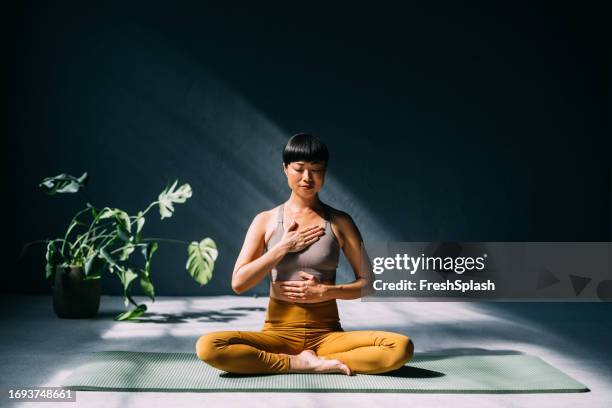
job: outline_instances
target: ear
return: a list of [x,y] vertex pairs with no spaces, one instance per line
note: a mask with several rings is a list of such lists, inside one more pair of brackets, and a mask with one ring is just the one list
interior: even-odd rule
[[283,170],[286,176],[287,175],[288,177],[287,171],[287,167],[284,162],[282,164]]

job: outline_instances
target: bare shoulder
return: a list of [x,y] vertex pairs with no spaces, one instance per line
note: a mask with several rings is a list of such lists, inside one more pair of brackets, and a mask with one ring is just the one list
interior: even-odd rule
[[273,208],[273,209],[261,211],[262,212],[257,213],[253,219],[251,224],[256,227],[261,228],[262,228],[268,225],[270,221],[274,218],[275,208]]
[[328,205],[328,207],[330,211],[332,221],[336,224],[340,226],[341,225],[345,225],[353,222],[351,216],[347,213],[341,210],[332,207]]
[[253,220],[254,223],[264,223],[268,221],[272,215],[273,211],[274,213],[275,208],[271,209],[262,211],[256,214]]
[[255,216],[251,225],[258,230],[264,237],[264,241],[267,243],[276,226],[276,222],[278,214],[278,210],[279,206],[278,206],[271,209],[262,211]]
[[330,210],[332,227],[342,245],[348,239],[360,239],[360,234],[358,229],[355,223],[352,218],[347,212],[328,206]]

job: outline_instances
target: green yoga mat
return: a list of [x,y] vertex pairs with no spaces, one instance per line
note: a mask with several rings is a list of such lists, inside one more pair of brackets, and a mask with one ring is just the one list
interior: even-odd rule
[[111,351],[95,352],[66,379],[62,382],[62,386],[74,390],[160,391],[171,392],[229,392],[233,391],[298,392],[369,392],[434,393],[527,393],[580,392],[589,391],[587,387],[558,370],[537,357],[523,354],[459,355],[418,354],[403,368],[389,373],[373,375],[358,374],[353,376],[338,374],[278,374],[244,375],[233,374],[218,370],[199,360],[194,353],[175,353]]

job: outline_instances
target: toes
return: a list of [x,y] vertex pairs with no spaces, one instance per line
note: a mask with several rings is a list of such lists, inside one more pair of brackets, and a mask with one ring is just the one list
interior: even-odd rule
[[350,368],[346,364],[339,360],[335,359],[334,360],[330,360],[335,366],[337,368],[341,370],[341,372],[347,375],[351,375],[352,374]]
[[348,375],[351,375],[352,373],[348,365],[339,360],[333,360],[344,373]]
[[351,374],[352,376],[352,372],[348,366],[344,364],[342,364],[342,367],[345,373],[350,376]]

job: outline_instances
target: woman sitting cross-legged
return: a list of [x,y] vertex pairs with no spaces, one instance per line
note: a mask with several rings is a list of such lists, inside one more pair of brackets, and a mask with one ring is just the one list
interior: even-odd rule
[[[196,353],[199,358],[214,367],[228,372],[249,374],[260,373],[343,373],[349,375],[355,373],[374,374],[387,372],[401,367],[413,357],[414,345],[408,336],[398,333],[378,330],[344,331],[340,324],[336,299],[358,299],[369,286],[370,273],[364,269],[363,257],[368,257],[362,249],[361,234],[350,216],[319,201],[318,192],[323,187],[329,156],[327,148],[317,137],[305,134],[297,134],[288,141],[283,153],[283,168],[292,192],[287,201],[272,209],[259,213],[251,223],[233,272],[232,287],[239,295],[256,285],[271,272],[270,298],[264,325],[261,331],[218,331],[203,334],[196,342]],[[356,280],[350,283],[336,285],[335,280],[340,248],[352,266]]]

